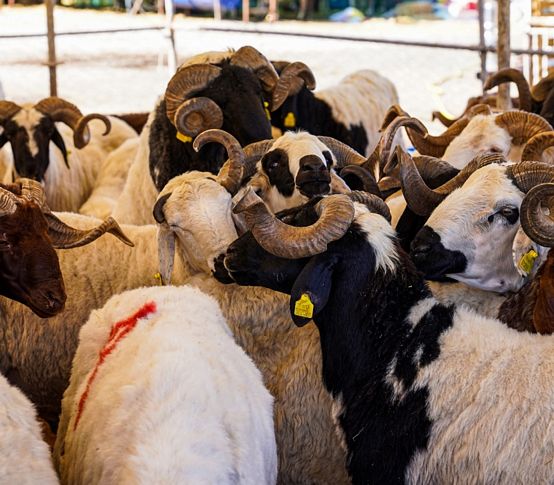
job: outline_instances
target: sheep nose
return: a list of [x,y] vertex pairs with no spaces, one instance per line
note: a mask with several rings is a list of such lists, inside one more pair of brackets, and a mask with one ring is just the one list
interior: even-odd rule
[[309,155],[301,158],[300,163],[300,170],[306,172],[318,172],[322,171],[327,170],[326,166],[320,158],[314,155]]
[[411,255],[414,260],[419,259],[423,259],[428,257],[437,244],[440,244],[440,237],[431,229],[427,226],[424,226],[419,232],[416,236],[412,242],[411,247]]

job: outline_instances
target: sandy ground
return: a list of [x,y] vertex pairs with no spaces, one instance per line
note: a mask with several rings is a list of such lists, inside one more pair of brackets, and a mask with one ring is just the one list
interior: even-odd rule
[[[428,123],[433,109],[441,109],[456,114],[461,112],[468,97],[480,93],[480,82],[475,78],[479,68],[479,55],[474,52],[304,38],[253,33],[213,32],[201,30],[206,27],[244,28],[245,24],[234,21],[217,22],[178,15],[175,20],[177,54],[180,61],[201,51],[234,48],[247,44],[253,45],[273,60],[302,60],[312,68],[320,88],[331,86],[348,73],[363,68],[375,69],[392,80],[397,87],[403,108]],[[60,63],[58,67],[58,94],[77,104],[84,112],[96,111],[110,113],[150,110],[164,89],[170,75],[165,62],[166,42],[160,30],[108,34],[59,36],[55,42]],[[46,27],[45,8],[31,7],[0,8],[0,78],[7,98],[16,102],[35,101],[48,95],[47,45],[45,37],[7,38],[1,36],[17,34],[45,33]],[[424,21],[401,23],[391,20],[372,20],[357,24],[335,24],[327,22],[307,22],[249,23],[247,29],[295,30],[353,36],[364,36],[468,44],[478,44],[478,27],[476,21]],[[164,18],[153,14],[143,14],[132,17],[126,14],[56,7],[55,26],[57,32],[160,26],[164,24]],[[518,46],[524,44],[524,35],[515,31],[512,42]]]

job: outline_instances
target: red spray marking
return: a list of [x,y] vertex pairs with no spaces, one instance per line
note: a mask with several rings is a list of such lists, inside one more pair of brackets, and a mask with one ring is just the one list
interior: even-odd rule
[[155,302],[149,302],[142,306],[139,310],[129,317],[114,324],[111,329],[109,337],[107,342],[101,351],[93,371],[89,377],[86,387],[79,401],[76,419],[75,418],[74,430],[76,429],[84,408],[84,406],[89,394],[91,386],[97,374],[99,367],[103,364],[105,360],[113,351],[121,340],[130,332],[134,329],[139,319],[145,318],[156,311],[156,306]]

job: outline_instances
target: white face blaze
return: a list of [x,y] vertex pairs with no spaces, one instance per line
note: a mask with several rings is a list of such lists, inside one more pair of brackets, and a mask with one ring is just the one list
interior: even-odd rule
[[[300,160],[304,157],[310,155],[314,155],[320,159],[325,166],[329,169],[331,168],[323,152],[328,153],[333,161],[333,165],[336,165],[336,160],[330,149],[315,136],[308,133],[300,131],[301,132],[287,132],[274,142],[269,153],[274,150],[280,149],[286,152],[288,157],[288,168],[295,181],[300,169]],[[279,192],[277,188],[269,184],[268,178],[264,172],[260,161],[257,168],[258,172],[250,183],[255,189],[262,188],[261,196],[266,204],[274,213],[282,210],[299,206],[305,203],[310,199],[306,196],[301,194],[296,186],[292,195],[286,196]]]
[[521,156],[522,147],[512,146],[512,139],[508,132],[495,123],[495,116],[487,115],[478,115],[471,119],[466,127],[448,146],[442,158],[456,168],[461,169],[467,165],[474,157],[481,153],[488,151],[494,151],[502,154],[510,161],[519,161]]
[[27,133],[29,141],[29,147],[31,154],[33,157],[37,155],[39,150],[34,137],[34,132],[40,121],[44,116],[44,115],[32,107],[24,106],[20,111],[13,116],[12,120],[20,126],[20,127],[25,129]]
[[231,214],[231,196],[227,190],[217,182],[212,174],[201,172],[189,172],[170,180],[159,196],[172,192],[164,205],[164,214],[167,222],[179,241],[180,247],[185,254],[188,262],[193,268],[199,271],[206,272],[213,270],[214,259],[225,251],[230,244],[238,237]]
[[433,211],[426,224],[440,236],[440,241],[447,250],[462,252],[467,260],[467,267],[462,273],[448,274],[449,277],[477,288],[497,292],[514,291],[520,288],[524,281],[517,271],[513,263],[511,254],[513,241],[519,226],[519,216],[513,224],[503,216],[502,208],[519,209],[524,195],[506,175],[506,165],[493,164],[482,168],[472,174],[463,186],[453,192]]

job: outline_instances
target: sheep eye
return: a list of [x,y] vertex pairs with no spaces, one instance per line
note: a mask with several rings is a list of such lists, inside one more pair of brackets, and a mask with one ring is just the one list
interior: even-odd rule
[[513,224],[518,220],[519,216],[519,212],[517,208],[511,207],[503,207],[499,212],[503,218],[504,217],[510,224]]

